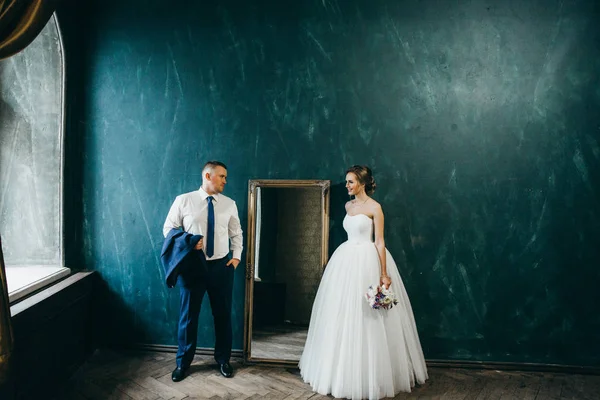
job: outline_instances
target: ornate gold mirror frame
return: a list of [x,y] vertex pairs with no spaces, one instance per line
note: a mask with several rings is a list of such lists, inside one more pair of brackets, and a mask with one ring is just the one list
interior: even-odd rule
[[320,188],[321,194],[320,208],[321,218],[321,233],[320,260],[321,268],[325,268],[328,260],[329,220],[330,180],[250,180],[248,195],[248,218],[246,264],[245,322],[244,329],[244,361],[248,363],[261,363],[274,365],[297,366],[299,360],[261,358],[252,356],[252,342],[254,307],[255,262],[257,222],[257,188]]

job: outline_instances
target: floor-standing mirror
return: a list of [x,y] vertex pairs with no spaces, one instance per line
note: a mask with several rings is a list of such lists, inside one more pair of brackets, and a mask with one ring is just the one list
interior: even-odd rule
[[275,364],[297,365],[306,340],[312,306],[328,256],[330,180],[249,180],[246,281],[244,358],[248,362],[259,362]]

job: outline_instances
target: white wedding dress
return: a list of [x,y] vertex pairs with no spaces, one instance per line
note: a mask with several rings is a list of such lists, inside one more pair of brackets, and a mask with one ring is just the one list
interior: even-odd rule
[[393,258],[386,249],[387,272],[392,281],[391,288],[398,299],[398,304],[389,310],[373,310],[364,297],[369,285],[378,286],[380,277],[380,263],[377,250],[372,240],[373,224],[372,219],[362,213],[354,216],[346,215],[343,224],[349,239],[340,245],[333,254],[324,272],[313,306],[307,339],[299,365],[303,379],[312,386],[313,390],[321,394],[331,394],[337,398],[364,399],[378,399],[393,396],[402,391],[409,392],[416,383],[424,383],[428,376],[410,302]]

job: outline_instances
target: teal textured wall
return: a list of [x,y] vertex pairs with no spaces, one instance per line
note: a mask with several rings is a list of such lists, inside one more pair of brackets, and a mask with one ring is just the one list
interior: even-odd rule
[[[398,262],[414,309],[426,358],[600,365],[598,294],[600,254],[600,47],[599,8],[594,1],[457,1],[309,0],[301,1],[216,0],[194,2],[110,1],[92,6],[93,17],[85,17],[85,5],[61,12],[69,60],[69,128],[67,140],[67,259],[73,264],[99,271],[106,285],[110,341],[174,344],[179,292],[165,289],[159,259],[162,222],[175,195],[197,189],[201,182],[200,167],[209,158],[228,163],[230,180],[225,193],[237,201],[246,232],[248,178],[301,178],[333,180],[330,251],[345,239],[341,226],[345,196],[342,184],[345,167],[359,162],[372,166],[379,185],[375,196],[385,211],[387,246]],[[234,348],[242,348],[244,271],[237,268],[234,289]],[[213,332],[208,303],[201,314],[200,346],[212,346]]]

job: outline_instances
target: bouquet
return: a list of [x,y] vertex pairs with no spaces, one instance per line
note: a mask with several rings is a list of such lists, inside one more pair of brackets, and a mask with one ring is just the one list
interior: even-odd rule
[[371,284],[365,294],[366,299],[372,309],[383,309],[387,310],[398,304],[398,300],[392,290],[388,288],[386,290],[385,286],[377,286],[375,289]]

